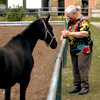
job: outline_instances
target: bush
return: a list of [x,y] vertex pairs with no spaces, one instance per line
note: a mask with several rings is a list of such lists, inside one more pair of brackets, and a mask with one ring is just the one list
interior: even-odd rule
[[24,16],[24,9],[21,7],[17,6],[16,8],[10,9],[9,8],[8,12],[6,16],[8,21],[21,21]]

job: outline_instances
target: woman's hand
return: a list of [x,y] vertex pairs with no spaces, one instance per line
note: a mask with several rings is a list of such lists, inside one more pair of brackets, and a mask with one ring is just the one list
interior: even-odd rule
[[65,30],[61,31],[62,35],[60,37],[61,42],[63,39],[68,37],[69,35],[69,31],[68,30]]
[[65,31],[61,31],[61,32],[66,39],[69,35],[71,33],[67,30],[63,30]]

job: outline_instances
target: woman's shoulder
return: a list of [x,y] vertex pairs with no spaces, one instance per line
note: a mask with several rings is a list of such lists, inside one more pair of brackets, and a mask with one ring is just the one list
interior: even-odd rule
[[89,24],[89,21],[87,17],[83,16],[81,16],[80,19],[80,23],[84,22],[88,22]]

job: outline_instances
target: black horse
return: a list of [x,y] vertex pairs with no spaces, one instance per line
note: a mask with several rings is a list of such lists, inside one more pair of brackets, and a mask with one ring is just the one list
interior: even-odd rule
[[11,100],[10,97],[10,92],[11,88],[15,83],[19,83],[20,85],[20,100],[25,100],[25,96],[26,90],[30,80],[30,75],[33,67],[34,61],[33,62],[32,52],[38,40],[38,39],[43,40],[45,41],[47,45],[54,49],[57,47],[57,42],[54,36],[52,27],[51,26],[48,22],[50,15],[46,18],[43,18],[39,19],[34,22],[31,23],[24,31],[19,34],[15,36],[6,44],[2,47],[0,47],[0,87],[1,89],[5,89],[5,100]]

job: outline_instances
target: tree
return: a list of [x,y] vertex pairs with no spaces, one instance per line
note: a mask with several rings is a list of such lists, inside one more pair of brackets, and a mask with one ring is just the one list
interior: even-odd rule
[[0,4],[6,4],[6,1],[8,0],[0,0]]

